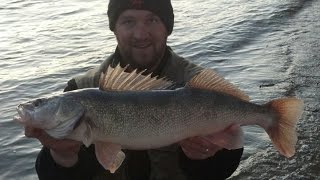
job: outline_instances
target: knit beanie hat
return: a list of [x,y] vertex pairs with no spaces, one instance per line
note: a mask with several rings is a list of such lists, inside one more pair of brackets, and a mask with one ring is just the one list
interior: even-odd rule
[[159,16],[162,21],[166,27],[167,30],[169,35],[172,33],[174,22],[174,18],[173,9],[171,4],[171,0],[111,0],[109,1],[108,12],[107,12],[109,19],[109,27],[111,31],[114,31],[115,25],[118,18],[122,12],[128,9],[147,10],[152,12],[158,16]]

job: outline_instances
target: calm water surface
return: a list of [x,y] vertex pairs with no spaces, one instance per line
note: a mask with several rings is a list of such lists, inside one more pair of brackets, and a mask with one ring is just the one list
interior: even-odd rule
[[[304,99],[306,103],[305,112],[298,126],[299,140],[297,147],[297,154],[294,158],[286,159],[278,154],[272,146],[266,134],[260,129],[255,127],[245,128],[245,151],[240,166],[231,179],[320,179],[320,157],[318,149],[319,145],[320,119],[319,111],[320,65],[320,20],[320,0],[258,0],[254,1],[244,0],[215,0],[202,1],[172,0],[175,11],[175,25],[173,34],[169,38],[169,45],[178,53],[196,63],[216,70],[233,83],[238,86],[250,96],[253,102],[264,103],[273,98],[294,95]],[[55,94],[61,92],[70,78],[82,74],[89,69],[101,63],[105,57],[114,51],[116,43],[112,33],[108,30],[107,9],[107,1],[97,0],[86,1],[82,0],[8,0],[0,2],[0,155],[0,179],[37,179],[33,165],[41,146],[37,140],[25,138],[22,127],[11,120],[16,113],[15,109],[18,104],[31,98]],[[265,172],[265,168],[270,171]]]

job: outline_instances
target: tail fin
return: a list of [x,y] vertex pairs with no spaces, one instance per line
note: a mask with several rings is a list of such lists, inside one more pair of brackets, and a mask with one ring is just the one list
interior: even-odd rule
[[272,110],[276,115],[275,123],[267,130],[267,132],[273,143],[275,147],[280,153],[288,158],[293,156],[295,153],[295,147],[297,140],[296,130],[296,126],[297,122],[302,114],[303,110],[303,101],[296,98],[285,98],[272,101],[267,104]]

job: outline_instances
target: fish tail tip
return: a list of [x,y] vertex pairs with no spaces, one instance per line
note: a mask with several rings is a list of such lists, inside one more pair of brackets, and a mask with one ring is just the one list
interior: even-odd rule
[[273,124],[267,131],[274,145],[279,152],[283,155],[288,158],[292,157],[295,153],[295,146],[297,142],[296,125],[301,116],[303,112],[303,101],[299,99],[295,98],[282,98],[284,99],[279,99],[272,101],[268,104],[271,108],[274,113],[275,111],[275,120]]

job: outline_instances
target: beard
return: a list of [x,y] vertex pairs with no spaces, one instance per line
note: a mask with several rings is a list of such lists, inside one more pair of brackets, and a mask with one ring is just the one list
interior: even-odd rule
[[154,67],[159,64],[163,57],[165,53],[166,47],[167,47],[165,43],[162,44],[157,46],[153,44],[148,45],[147,47],[141,48],[140,47],[133,44],[129,46],[125,47],[122,47],[118,45],[119,49],[122,59],[126,64],[130,64],[133,67],[140,69],[150,69]]

